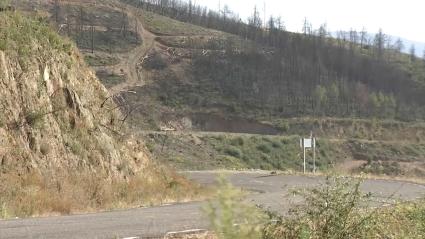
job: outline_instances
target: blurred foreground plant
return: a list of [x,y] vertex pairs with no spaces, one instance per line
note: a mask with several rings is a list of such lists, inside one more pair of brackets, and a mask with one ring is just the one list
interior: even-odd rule
[[261,238],[262,232],[266,218],[266,214],[259,209],[243,202],[244,195],[241,191],[235,188],[226,180],[224,176],[221,176],[218,180],[218,191],[215,199],[209,201],[207,206],[204,207],[204,211],[210,220],[211,226],[216,233],[219,239],[256,239]]

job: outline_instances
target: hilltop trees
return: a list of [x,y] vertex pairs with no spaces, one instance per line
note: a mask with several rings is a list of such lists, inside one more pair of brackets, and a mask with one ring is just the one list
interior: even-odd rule
[[379,32],[375,35],[374,42],[375,51],[376,57],[380,60],[382,59],[384,51],[386,41],[386,37],[381,28],[380,30],[379,28]]
[[424,48],[422,57],[424,62],[425,62],[425,48]]
[[[256,6],[246,24],[226,7],[217,12],[193,5],[193,3],[174,0],[138,0],[144,8],[179,20],[235,34],[248,42],[249,47],[235,51],[239,46],[229,39],[223,46],[224,54],[216,52],[206,55],[195,55],[193,61],[195,76],[200,79],[209,79],[221,93],[228,97],[234,98],[236,102],[262,108],[275,114],[290,116],[314,114],[340,116],[396,117],[401,118],[410,117],[404,112],[415,109],[425,104],[424,83],[414,79],[415,75],[400,67],[394,67],[404,47],[400,38],[393,44],[390,38],[381,30],[372,38],[364,28],[359,32],[353,29],[348,32],[338,31],[336,38],[331,38],[325,23],[315,30],[306,18],[302,27],[302,34],[296,34],[285,31],[284,23],[281,18],[271,17],[267,20],[261,18],[260,13]],[[411,49],[411,61],[416,58]],[[133,3],[137,0],[122,0]]]
[[416,57],[416,49],[414,45],[412,44],[409,50],[410,56],[410,58],[412,62],[415,61]]
[[248,37],[252,39],[257,40],[262,36],[258,35],[261,34],[261,30],[262,22],[259,11],[258,10],[256,6],[254,9],[254,11],[251,17],[249,17],[248,22],[249,30],[247,31],[251,34],[248,34]]
[[399,38],[398,38],[395,43],[394,47],[398,53],[402,52],[403,48],[404,50],[404,45],[403,41]]

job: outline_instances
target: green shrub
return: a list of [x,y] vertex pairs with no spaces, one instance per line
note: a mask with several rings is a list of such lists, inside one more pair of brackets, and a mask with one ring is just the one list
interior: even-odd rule
[[69,147],[70,147],[72,153],[77,156],[81,156],[82,158],[84,151],[84,150],[80,143],[76,141],[73,141],[69,143]]
[[231,144],[234,146],[243,146],[245,144],[245,140],[241,137],[237,137],[231,140]]
[[406,208],[406,215],[407,219],[411,221],[414,225],[413,227],[418,229],[416,230],[412,230],[413,233],[418,233],[418,235],[420,235],[424,236],[425,234],[425,201],[423,200],[416,203],[412,204]]
[[213,136],[212,137],[212,138],[218,141],[222,141],[226,138],[222,135],[215,135]]
[[277,128],[283,132],[288,132],[290,130],[290,126],[288,121],[284,120],[286,121],[281,121],[277,124]]
[[150,153],[153,153],[155,150],[155,143],[151,142],[147,142],[149,143],[146,143],[146,146]]
[[225,155],[221,155],[216,159],[226,168],[239,169],[244,167],[244,166],[238,158],[231,156]]
[[105,57],[103,57],[95,55],[86,55],[84,58],[85,62],[90,66],[110,66],[118,64],[120,62],[118,58],[109,56]]
[[1,199],[0,202],[0,219],[4,219],[8,218],[8,216],[6,204],[4,201],[3,203]]
[[326,238],[332,239],[349,238],[376,238],[377,224],[375,211],[369,212],[366,208],[361,208],[370,196],[361,193],[360,188],[361,181],[350,182],[352,180],[341,178],[327,178],[325,185],[321,188],[317,188],[303,192],[299,192],[305,199],[305,204],[295,209],[293,218],[285,219],[272,213],[268,213],[274,220],[266,226],[264,230],[264,239],[290,238],[311,238],[315,239]]
[[272,149],[271,148],[268,144],[261,144],[257,146],[257,149],[262,152],[266,154],[271,153]]
[[275,148],[281,148],[283,146],[281,142],[275,140],[275,141],[272,142],[272,147]]
[[50,151],[50,147],[49,144],[48,144],[45,142],[43,142],[40,146],[40,152],[44,155],[48,155]]
[[6,121],[4,115],[0,114],[0,128],[4,127],[6,123]]
[[145,61],[143,65],[145,69],[150,70],[162,70],[167,67],[167,63],[166,62],[159,54],[155,53],[153,56],[146,61]]
[[233,146],[228,146],[224,149],[224,153],[225,153],[230,156],[240,159],[243,157],[243,154],[241,150],[240,149]]
[[281,143],[285,145],[290,144],[290,140],[286,138],[282,139],[281,138]]
[[43,119],[45,115],[43,112],[38,112],[35,111],[28,113],[25,118],[26,122],[32,127],[36,127],[40,126],[43,121]]
[[211,227],[216,233],[219,239],[260,239],[261,237],[263,224],[266,218],[265,214],[257,208],[246,204],[243,201],[243,195],[241,191],[236,189],[222,176],[218,179],[218,185],[219,185],[216,197],[214,200],[209,201],[208,205],[203,210],[210,220]]
[[367,164],[361,168],[362,172],[367,173],[380,175],[385,174],[383,175],[396,176],[402,174],[401,166],[398,162],[394,162],[378,161],[369,160]]
[[7,48],[7,43],[5,39],[0,39],[0,49],[1,51],[5,51]]

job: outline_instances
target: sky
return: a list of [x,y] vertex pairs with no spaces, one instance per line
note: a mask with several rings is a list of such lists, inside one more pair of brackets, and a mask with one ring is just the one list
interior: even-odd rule
[[319,28],[321,24],[326,23],[329,31],[334,32],[340,30],[350,30],[350,28],[360,30],[364,27],[369,33],[376,33],[381,28],[387,34],[400,37],[411,40],[425,43],[425,30],[422,25],[425,23],[425,0],[315,0],[210,0],[193,0],[193,2],[217,10],[219,6],[229,5],[230,9],[239,14],[244,21],[252,14],[255,5],[260,10],[263,17],[264,5],[264,1],[266,5],[266,15],[281,16],[285,23],[287,30],[295,32],[300,32],[305,18],[312,23],[314,29]]

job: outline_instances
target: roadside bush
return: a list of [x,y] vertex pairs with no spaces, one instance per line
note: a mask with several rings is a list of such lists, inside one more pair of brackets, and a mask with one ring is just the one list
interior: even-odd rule
[[403,174],[400,164],[397,162],[377,161],[369,160],[368,164],[367,164],[361,168],[361,171],[365,173],[375,174],[380,175],[397,176]]
[[302,205],[291,209],[286,217],[281,216],[271,211],[262,212],[257,208],[243,203],[243,194],[228,183],[224,178],[220,177],[216,199],[209,201],[204,211],[210,220],[211,226],[219,239],[260,239],[324,239],[391,238],[422,238],[425,233],[425,204],[423,200],[418,202],[401,203],[390,207],[377,208],[371,209],[367,207],[371,203],[370,194],[365,194],[360,191],[361,180],[356,180],[340,177],[328,177],[323,187],[294,192],[303,197],[305,201]]
[[248,205],[243,202],[243,195],[241,191],[236,189],[222,176],[218,179],[218,185],[219,185],[216,197],[214,200],[209,201],[208,205],[204,207],[204,213],[208,216],[212,229],[216,232],[218,239],[260,239],[262,234],[262,229],[266,216],[262,211],[255,207]]
[[425,200],[421,200],[417,202],[400,203],[389,207],[383,208],[378,211],[379,215],[377,219],[377,225],[374,239],[375,238],[381,239],[394,238],[424,238],[425,232]]
[[283,132],[287,132],[291,129],[290,128],[289,122],[284,120],[285,121],[281,121],[277,124],[277,128]]
[[375,234],[377,227],[376,214],[361,207],[370,195],[364,195],[360,190],[361,181],[352,182],[343,178],[327,178],[324,187],[310,190],[306,192],[298,192],[305,200],[305,204],[294,209],[293,216],[286,220],[280,217],[270,213],[273,222],[269,223],[264,230],[264,239],[291,238],[309,238],[316,239],[327,238],[331,239],[350,238],[375,238]]

